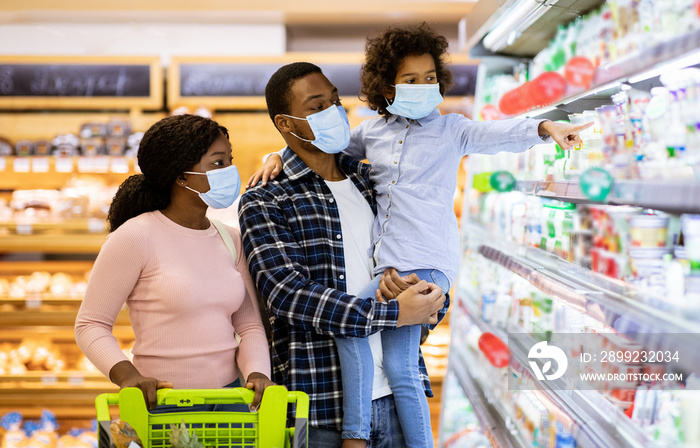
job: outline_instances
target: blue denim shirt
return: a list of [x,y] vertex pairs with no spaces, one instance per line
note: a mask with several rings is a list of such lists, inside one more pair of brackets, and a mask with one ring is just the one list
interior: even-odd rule
[[367,159],[371,165],[370,177],[376,194],[378,211],[373,230],[373,247],[377,274],[391,266],[400,271],[418,269],[438,269],[444,273],[452,285],[456,276],[459,262],[459,232],[454,210],[454,197],[457,174],[462,156],[470,154],[495,154],[502,151],[521,152],[543,142],[537,131],[540,120],[521,119],[475,122],[459,114],[442,115],[437,108],[425,118],[414,120],[395,115],[366,120],[353,129],[350,145],[344,152],[352,157],[362,160]]

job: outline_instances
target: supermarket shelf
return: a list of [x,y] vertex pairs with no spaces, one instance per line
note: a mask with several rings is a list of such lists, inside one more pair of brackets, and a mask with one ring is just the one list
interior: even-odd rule
[[[55,307],[49,308],[28,308],[17,311],[0,313],[0,327],[7,327],[12,326],[23,327],[46,326],[73,326],[75,323],[79,306],[74,305],[64,309]],[[130,322],[127,310],[124,309],[118,314],[115,326],[129,326]]]
[[556,119],[566,119],[569,113],[578,113],[586,109],[591,109],[603,104],[612,104],[611,95],[618,92],[621,84],[626,83],[641,89],[648,89],[652,86],[646,78],[658,78],[663,67],[678,61],[683,62],[682,66],[690,66],[700,64],[700,29],[691,32],[604,65],[599,66],[596,70],[594,80],[588,89],[570,87],[564,98],[547,107],[533,110],[520,115],[522,117]]
[[481,424],[482,428],[489,438],[500,448],[516,448],[529,446],[529,444],[523,440],[516,429],[509,430],[507,426],[513,426],[506,423],[510,417],[500,412],[496,406],[496,402],[488,398],[485,391],[471,375],[469,371],[468,363],[459,354],[455,353],[450,355],[450,368],[455,374],[466,396],[472,404],[472,408],[476,414]]
[[[539,19],[526,29],[519,33],[518,37],[509,45],[504,48],[500,53],[519,57],[533,57],[547,46],[548,42],[553,38],[559,25],[564,25],[604,3],[604,0],[560,0]],[[476,31],[467,37],[467,46],[471,48],[469,56],[480,57],[494,54],[483,47],[482,40],[498,19],[505,17],[510,13],[514,13],[517,8],[515,0],[495,2],[491,0],[480,0],[466,17],[467,25],[467,32]]]
[[[700,183],[692,182],[624,181],[615,181],[606,203],[612,205],[628,205],[659,210],[674,214],[689,213],[700,213]],[[524,193],[574,203],[589,203],[593,202],[584,195],[577,181],[517,181],[515,189]]]
[[18,234],[51,233],[104,233],[108,231],[106,219],[102,218],[79,218],[77,219],[40,219],[24,222],[11,221],[9,222],[0,222],[0,228],[6,229],[6,231]]
[[48,293],[41,293],[39,294],[28,294],[24,297],[10,297],[0,294],[0,306],[5,305],[23,306],[29,308],[37,308],[43,305],[71,305],[80,306],[83,296],[81,295],[72,296],[67,294],[59,296]]
[[[539,388],[535,392],[538,398],[550,413],[568,422],[568,431],[572,433],[577,441],[577,446],[584,447],[652,447],[657,446],[648,440],[640,428],[636,427],[623,413],[596,391],[585,391],[567,390],[558,382],[538,382],[532,382]],[[524,344],[525,339],[521,333],[518,338],[508,339],[505,332],[485,322],[465,307],[460,307],[460,311],[464,312],[482,332],[490,332],[508,344],[511,367],[522,374],[530,375],[520,367],[528,365],[527,351],[537,341],[533,338],[531,344]]]
[[109,184],[120,184],[129,176],[137,173],[135,157],[115,156],[103,156],[89,157],[83,156],[65,157],[43,156],[1,156],[0,161],[0,190],[15,190],[19,184],[24,189],[55,189],[62,188],[73,177],[77,175],[96,175],[103,179]]
[[29,371],[19,375],[0,375],[0,389],[3,384],[7,384],[12,382],[17,383],[40,383],[44,385],[52,384],[64,384],[68,386],[80,386],[84,384],[103,383],[107,383],[111,386],[112,384],[101,372],[90,372],[75,370],[56,372],[46,371]]
[[20,235],[0,235],[0,253],[5,252],[30,252],[53,253],[64,253],[97,254],[107,238],[107,233],[84,233],[80,234],[66,234],[60,235],[42,234]]
[[[486,258],[499,264],[529,282],[534,286],[558,300],[633,338],[647,348],[657,350],[676,350],[680,347],[696,345],[700,329],[700,323],[684,318],[678,310],[665,311],[649,304],[664,304],[664,299],[651,296],[620,281],[608,278],[536,248],[498,240],[482,227],[469,221],[463,229],[474,242],[471,247]],[[682,360],[679,365],[694,373],[700,364],[700,350]]]
[[[0,342],[19,343],[23,338],[30,337],[45,337],[50,339],[54,342],[65,342],[75,344],[75,333],[73,325],[57,327],[55,326],[10,326],[2,325],[0,328]],[[116,339],[122,342],[134,341],[135,337],[131,325],[116,325],[113,329],[113,333]]]
[[0,275],[4,276],[21,275],[30,274],[37,271],[43,271],[51,273],[62,272],[71,275],[83,275],[92,269],[94,263],[92,261],[72,260],[25,261],[14,261],[4,260],[0,266]]

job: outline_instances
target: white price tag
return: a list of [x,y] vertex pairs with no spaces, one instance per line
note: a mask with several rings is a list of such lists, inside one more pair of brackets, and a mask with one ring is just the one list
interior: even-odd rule
[[73,166],[73,159],[70,157],[56,157],[55,162],[55,168],[56,172],[63,173],[69,173],[73,172],[74,167]]
[[48,373],[43,375],[41,380],[43,384],[53,384],[57,382],[57,378],[56,374]]
[[68,383],[71,384],[76,385],[80,385],[84,383],[84,377],[81,375],[72,375],[68,377]]
[[32,160],[32,172],[37,173],[45,173],[49,171],[50,164],[49,163],[49,157],[35,156]]
[[105,220],[98,218],[89,218],[87,223],[88,227],[88,231],[94,233],[101,233],[105,231],[106,230],[105,221]]
[[102,155],[102,156],[92,156],[93,162],[93,172],[100,173],[108,173],[110,169],[110,157]]
[[30,158],[28,157],[16,157],[14,160],[14,171],[18,173],[26,173],[30,172],[31,165]]
[[85,173],[89,173],[93,172],[93,157],[88,157],[82,156],[78,158],[78,172]]
[[17,223],[16,226],[16,233],[19,234],[31,234],[33,233],[32,224],[28,223]]
[[0,171],[5,171],[7,165],[6,158],[4,157],[0,157]]
[[41,295],[37,293],[32,293],[27,296],[25,300],[25,306],[28,308],[40,308],[42,303]]
[[110,171],[114,173],[121,173],[121,174],[129,172],[129,165],[127,157],[112,157],[110,165]]

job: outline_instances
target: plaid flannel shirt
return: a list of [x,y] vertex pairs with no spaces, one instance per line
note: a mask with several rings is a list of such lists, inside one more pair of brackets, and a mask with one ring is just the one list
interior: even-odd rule
[[[381,330],[392,330],[397,326],[398,302],[379,303],[372,299],[362,299],[346,293],[344,256],[341,225],[337,205],[323,178],[310,169],[293,151],[287,148],[282,155],[283,171],[264,187],[259,185],[246,192],[240,200],[239,219],[250,271],[265,303],[272,332],[271,351],[274,381],[292,390],[304,391],[310,398],[309,424],[314,427],[342,430],[342,390],[340,364],[333,337],[364,337]],[[337,164],[361,192],[376,214],[376,203],[369,177],[370,166],[339,153],[336,157]],[[426,394],[432,397],[429,378],[421,354],[420,371]],[[449,304],[447,300],[438,318],[443,318]]]

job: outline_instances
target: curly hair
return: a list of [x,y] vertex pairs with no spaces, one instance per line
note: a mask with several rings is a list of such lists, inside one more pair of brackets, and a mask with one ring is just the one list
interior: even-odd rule
[[165,209],[170,203],[171,187],[179,175],[196,165],[214,142],[224,134],[228,139],[228,130],[211,119],[193,115],[178,115],[165,118],[157,122],[146,131],[140,143],[137,155],[138,164],[143,174],[132,175],[120,185],[111,203],[107,218],[111,233],[129,219],[146,212]]
[[365,61],[361,70],[361,96],[368,104],[370,108],[385,116],[389,116],[384,92],[394,85],[400,63],[407,56],[419,56],[425,54],[431,54],[435,63],[437,80],[440,84],[440,93],[443,94],[452,82],[452,76],[447,66],[447,54],[448,40],[443,36],[438,34],[424,22],[418,26],[414,26],[402,28],[390,27],[381,34],[375,37],[368,37],[365,47]]
[[265,96],[268,112],[274,124],[274,117],[279,114],[290,114],[290,93],[291,87],[295,81],[312,73],[322,73],[321,68],[309,62],[295,62],[283,66],[276,71],[271,77],[268,82],[265,89]]

